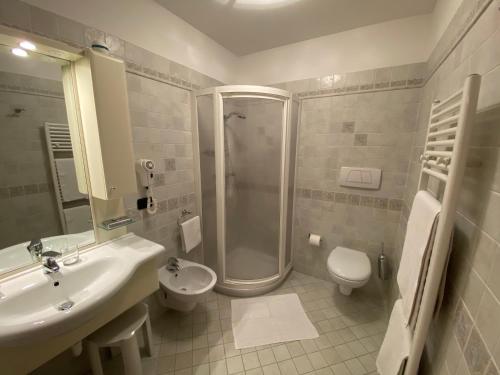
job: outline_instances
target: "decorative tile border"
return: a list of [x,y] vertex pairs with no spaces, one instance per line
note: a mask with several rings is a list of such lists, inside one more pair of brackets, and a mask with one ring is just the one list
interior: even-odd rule
[[23,87],[15,85],[3,84],[0,83],[0,92],[11,92],[22,94],[35,95],[54,98],[60,99],[64,99],[64,95],[62,92],[58,92],[49,90],[39,89],[27,89]]
[[339,203],[355,206],[373,207],[379,209],[388,209],[392,211],[403,211],[404,202],[402,199],[390,198],[385,198],[353,194],[342,192],[336,192],[319,190],[304,188],[296,188],[296,194],[297,198],[309,199],[314,200]]
[[334,74],[322,77],[286,82],[274,85],[272,86],[290,91],[300,99],[305,99],[326,96],[344,95],[383,91],[391,90],[417,88],[422,87],[425,81],[426,63],[418,63],[384,68],[346,73]]
[[0,200],[9,199],[30,195],[42,193],[46,193],[52,190],[52,185],[44,182],[44,183],[33,184],[21,185],[14,186],[0,187]]
[[492,2],[494,0],[463,0],[442,36],[441,38],[432,52],[427,63],[426,82],[430,79],[435,72],[453,51],[460,42]]
[[[39,78],[25,75],[7,72],[0,72],[0,91],[5,91],[46,96],[60,98],[64,98],[62,83],[55,80]],[[48,87],[52,89],[47,89]]]
[[349,73],[335,74],[322,77],[279,83],[272,86],[293,92],[299,99],[305,99],[326,96],[345,95],[399,89],[419,88],[424,86],[438,68],[453,51],[466,34],[492,2],[494,0],[463,0],[449,24],[443,35],[432,52],[427,62],[370,70]]

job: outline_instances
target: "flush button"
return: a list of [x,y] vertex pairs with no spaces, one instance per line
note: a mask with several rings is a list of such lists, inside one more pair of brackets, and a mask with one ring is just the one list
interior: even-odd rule
[[341,186],[375,190],[379,189],[381,181],[381,169],[373,168],[351,167],[341,167],[339,180]]

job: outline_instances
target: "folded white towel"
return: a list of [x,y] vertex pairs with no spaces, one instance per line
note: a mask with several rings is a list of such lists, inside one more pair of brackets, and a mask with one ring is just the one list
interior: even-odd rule
[[180,224],[181,228],[181,234],[184,252],[188,253],[197,246],[201,243],[201,231],[200,220],[199,216],[196,216]]
[[422,281],[425,280],[433,243],[434,235],[437,225],[439,213],[441,209],[441,203],[426,191],[419,191],[415,196],[407,225],[407,229],[402,254],[400,265],[397,276],[397,280],[402,298],[402,308],[406,325],[412,320],[412,316],[418,312],[419,304],[419,285],[420,287],[420,297],[423,290],[423,285]]
[[402,305],[402,300],[400,299],[395,302],[391,315],[385,337],[376,360],[376,365],[379,375],[397,375],[399,374],[409,355],[411,346],[411,334],[404,320]]
[[56,168],[63,201],[67,202],[85,198],[86,196],[79,192],[78,185],[77,177],[73,158],[65,158],[63,159],[55,159]]

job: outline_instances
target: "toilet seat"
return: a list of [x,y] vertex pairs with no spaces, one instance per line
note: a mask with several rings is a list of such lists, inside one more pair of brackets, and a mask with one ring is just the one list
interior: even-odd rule
[[327,265],[330,274],[335,275],[336,277],[346,281],[346,282],[359,283],[367,281],[371,274],[371,267],[369,259],[365,253],[355,250],[339,246],[332,250],[328,258]]

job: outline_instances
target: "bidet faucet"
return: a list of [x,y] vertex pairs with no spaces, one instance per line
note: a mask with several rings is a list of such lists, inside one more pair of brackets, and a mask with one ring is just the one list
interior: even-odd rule
[[174,257],[170,257],[167,262],[167,270],[171,272],[176,272],[180,270],[181,268],[178,259]]

